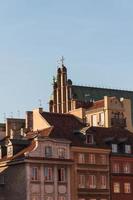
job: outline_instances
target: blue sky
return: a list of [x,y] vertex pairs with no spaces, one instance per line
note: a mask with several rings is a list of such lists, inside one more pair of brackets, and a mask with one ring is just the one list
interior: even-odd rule
[[10,117],[12,111],[14,117],[18,117],[17,110],[21,111],[19,115],[23,117],[26,110],[31,110],[39,106],[38,99],[42,99],[42,103],[45,110],[48,108],[48,102],[52,89],[52,76],[56,73],[57,65],[57,60],[63,55],[65,58],[65,63],[68,68],[69,76],[75,84],[127,89],[133,91],[133,77],[132,79],[133,70],[133,0],[66,0],[8,0],[0,0],[0,92],[1,96],[0,103],[0,120],[3,121],[3,117],[5,112],[7,117]]

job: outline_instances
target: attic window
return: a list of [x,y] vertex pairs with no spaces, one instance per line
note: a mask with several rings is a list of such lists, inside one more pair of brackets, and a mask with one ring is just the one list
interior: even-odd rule
[[131,154],[131,145],[125,145],[125,153],[130,154]]
[[7,147],[7,157],[12,157],[13,155],[13,146],[11,145]]
[[118,149],[118,145],[116,144],[112,144],[112,151],[113,153],[117,153]]
[[93,135],[87,134],[86,137],[86,143],[89,144],[94,144],[94,140]]

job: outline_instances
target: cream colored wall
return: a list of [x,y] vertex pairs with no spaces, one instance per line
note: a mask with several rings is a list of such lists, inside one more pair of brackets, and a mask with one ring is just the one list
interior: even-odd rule
[[[86,112],[86,117],[87,123],[91,126],[93,126],[92,119],[91,119],[93,115],[96,115],[97,120],[97,126],[99,126],[101,125],[98,125],[98,122],[100,122],[100,118],[99,117],[100,113],[104,113],[104,109],[102,107],[101,109],[91,110]],[[104,125],[105,123],[105,113],[104,115]]]
[[131,100],[129,99],[125,99],[124,98],[123,103],[125,110],[124,115],[126,118],[127,125],[127,129],[131,131],[132,133],[133,131],[132,121],[131,112]]
[[85,109],[81,108],[77,108],[79,109],[76,109],[68,112],[71,114],[75,116],[75,118],[76,116],[78,120],[79,119],[82,123],[85,116]]
[[42,117],[40,113],[44,111],[40,108],[38,109],[33,110],[33,131],[42,130],[46,128],[50,127],[50,124]]

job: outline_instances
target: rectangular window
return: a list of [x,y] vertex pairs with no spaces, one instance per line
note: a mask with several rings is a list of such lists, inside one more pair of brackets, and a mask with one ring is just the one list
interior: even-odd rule
[[93,144],[94,142],[94,140],[93,135],[87,134],[86,137],[86,143],[89,144]]
[[131,145],[125,145],[125,153],[130,154],[131,154]]
[[85,188],[85,175],[79,175],[79,188]]
[[108,164],[107,163],[107,159],[106,155],[100,155],[101,164],[104,165]]
[[58,148],[58,154],[59,158],[60,158],[64,159],[65,157],[65,149],[63,148]]
[[81,163],[85,163],[85,155],[82,153],[81,152],[78,156],[78,162]]
[[53,169],[50,167],[45,167],[44,170],[44,177],[45,181],[53,181]]
[[124,193],[131,193],[131,184],[129,183],[124,183]]
[[113,173],[119,173],[120,172],[120,168],[119,163],[113,163]]
[[113,153],[117,153],[118,152],[118,148],[117,144],[112,144],[112,151]]
[[13,146],[11,145],[7,147],[7,157],[12,157],[13,155]]
[[39,179],[39,171],[38,167],[32,167],[31,170],[31,180],[34,181],[38,181]]
[[58,171],[58,181],[61,182],[65,182],[66,180],[66,172],[65,168],[59,168]]
[[101,175],[101,179],[100,177],[101,183],[101,189],[107,189],[107,180],[105,179],[107,179],[105,175]]
[[130,163],[125,163],[123,167],[124,169],[124,173],[130,173],[131,172],[131,168]]
[[50,146],[46,146],[45,149],[45,156],[49,158],[50,157],[52,157],[52,147]]
[[89,154],[89,164],[96,164],[95,154]]
[[116,182],[113,184],[113,189],[114,193],[120,193],[120,183]]
[[89,184],[88,185],[90,189],[95,189],[96,187],[96,176],[94,175],[89,175]]
[[98,122],[99,126],[104,126],[104,112],[100,113],[99,114],[99,124]]
[[93,115],[91,116],[92,122],[92,126],[97,126],[97,115]]

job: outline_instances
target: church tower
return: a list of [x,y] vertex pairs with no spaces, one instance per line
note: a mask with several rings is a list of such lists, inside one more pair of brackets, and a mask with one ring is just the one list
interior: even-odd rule
[[62,57],[61,61],[61,65],[57,70],[57,77],[53,79],[53,98],[49,103],[49,108],[50,112],[63,113],[65,113],[71,110],[71,89],[72,81],[67,79],[67,69],[64,64],[64,58]]

